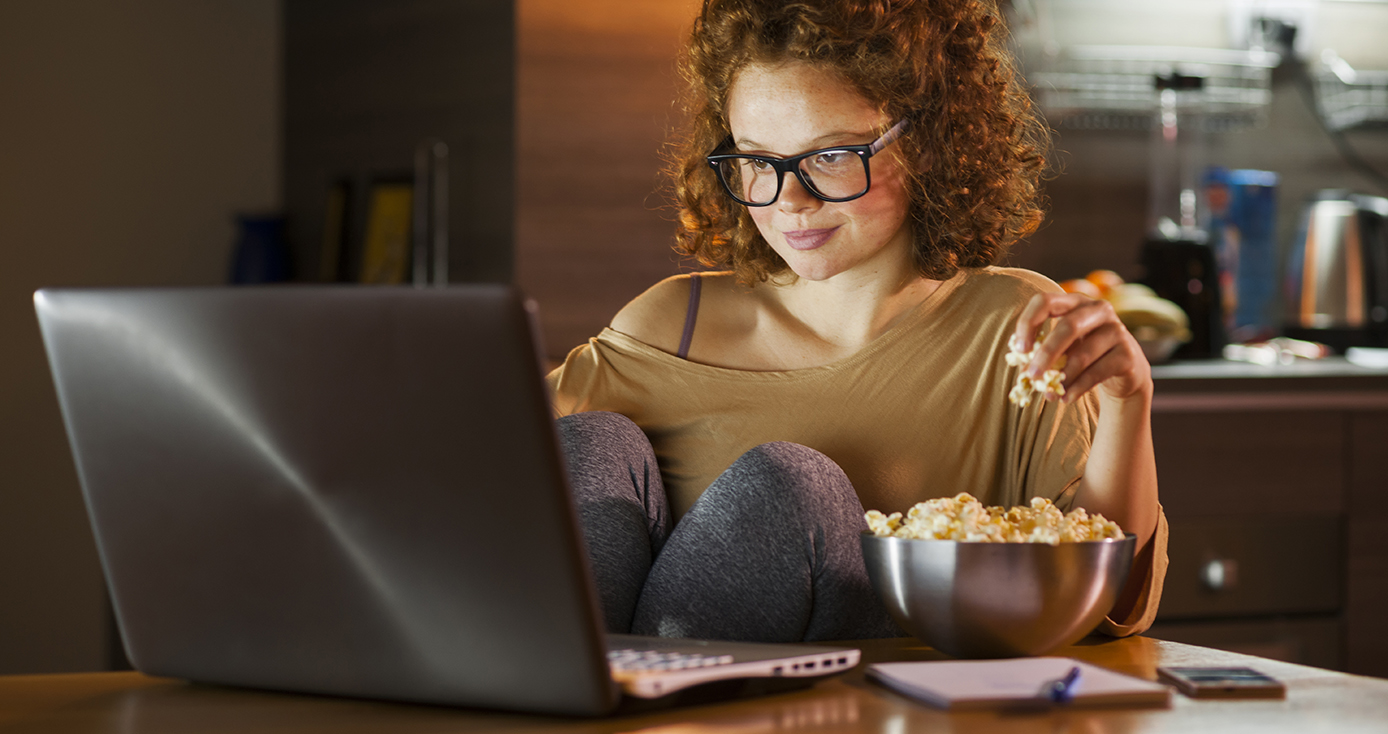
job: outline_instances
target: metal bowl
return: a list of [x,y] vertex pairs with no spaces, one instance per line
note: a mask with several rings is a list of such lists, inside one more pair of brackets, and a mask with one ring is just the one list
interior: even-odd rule
[[1091,632],[1111,609],[1124,586],[1133,560],[1136,538],[1130,534],[1121,539],[1051,545],[1043,543],[993,543],[885,538],[864,532],[861,541],[867,573],[892,617],[904,630],[931,646],[954,657],[979,658],[1042,655],[1074,643]]

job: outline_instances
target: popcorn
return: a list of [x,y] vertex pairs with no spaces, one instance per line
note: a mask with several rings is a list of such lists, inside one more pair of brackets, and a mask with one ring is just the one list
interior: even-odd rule
[[[1019,371],[1015,385],[1007,395],[1010,402],[1023,408],[1029,407],[1035,393],[1063,396],[1066,392],[1063,383],[1066,377],[1063,371],[1067,361],[1065,356],[1061,355],[1049,370],[1044,371],[1038,379],[1034,379],[1023,370]],[[1009,350],[1005,357],[1006,364],[1015,367],[1024,367],[1032,361],[1039,346],[1039,339],[1030,352],[1021,352],[1015,334],[1009,337],[1008,345]]]
[[897,512],[887,516],[876,510],[869,510],[865,516],[869,529],[876,535],[883,537],[890,536],[900,527],[901,513]]
[[1120,526],[1097,513],[1091,515],[1081,507],[1065,514],[1047,498],[1033,498],[1028,506],[1018,506],[1005,510],[1001,507],[985,505],[968,493],[961,493],[954,497],[934,499],[918,503],[909,510],[903,520],[901,513],[886,515],[876,510],[869,510],[864,517],[875,536],[927,540],[951,540],[977,542],[1029,542],[1056,545],[1060,543],[1123,538],[1124,534]]

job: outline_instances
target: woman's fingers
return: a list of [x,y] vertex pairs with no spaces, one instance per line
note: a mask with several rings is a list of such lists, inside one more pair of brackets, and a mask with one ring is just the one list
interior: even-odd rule
[[1017,346],[1024,352],[1031,350],[1036,333],[1046,320],[1052,317],[1061,315],[1081,304],[1085,300],[1093,300],[1079,294],[1061,293],[1038,293],[1031,298],[1019,316],[1014,336]]
[[1121,397],[1131,394],[1138,386],[1134,379],[1137,365],[1135,357],[1130,350],[1115,348],[1107,351],[1085,370],[1077,375],[1066,388],[1064,402],[1072,402],[1090,390],[1109,380],[1125,383],[1123,387],[1111,391]]
[[[1051,367],[1062,354],[1068,356],[1072,346],[1106,323],[1116,321],[1111,305],[1106,302],[1079,296],[1085,300],[1058,314],[1050,332],[1038,347],[1028,368],[1032,375],[1038,375]],[[1069,374],[1072,368],[1067,363],[1066,370]]]
[[1055,319],[1048,334],[1036,348],[1031,363],[1024,368],[1035,379],[1056,364],[1061,355],[1065,357],[1065,400],[1069,402],[1104,383],[1106,391],[1120,398],[1140,389],[1146,373],[1146,361],[1137,345],[1108,302],[1079,294],[1046,293],[1034,296],[1019,316],[1014,337],[1022,351],[1031,351],[1036,333],[1047,320]]
[[1109,323],[1101,326],[1076,343],[1067,354],[1066,379],[1064,383],[1067,402],[1111,378],[1120,377],[1132,370],[1133,364],[1124,339],[1127,332],[1121,323]]
[[1075,377],[1095,363],[1106,352],[1115,347],[1121,337],[1114,324],[1103,324],[1082,338],[1075,340],[1065,354],[1066,360],[1064,370],[1069,378],[1066,383],[1068,387]]

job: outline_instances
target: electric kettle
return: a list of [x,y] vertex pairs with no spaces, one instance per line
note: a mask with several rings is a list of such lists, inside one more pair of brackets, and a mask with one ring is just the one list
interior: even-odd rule
[[1347,193],[1342,190],[1323,190],[1306,207],[1297,236],[1289,253],[1283,281],[1285,315],[1284,332],[1287,336],[1321,342],[1340,353],[1350,346],[1388,346],[1388,199]]

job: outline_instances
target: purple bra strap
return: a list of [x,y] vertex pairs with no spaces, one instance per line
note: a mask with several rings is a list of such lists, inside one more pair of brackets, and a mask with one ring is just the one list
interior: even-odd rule
[[687,359],[689,349],[695,327],[701,292],[701,281],[699,273],[690,273],[690,295],[684,328],[677,356],[682,359]]

